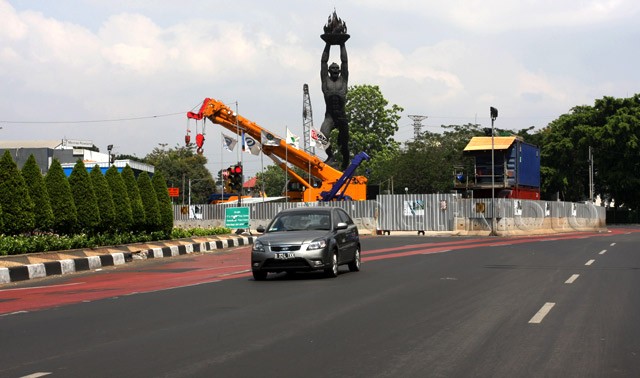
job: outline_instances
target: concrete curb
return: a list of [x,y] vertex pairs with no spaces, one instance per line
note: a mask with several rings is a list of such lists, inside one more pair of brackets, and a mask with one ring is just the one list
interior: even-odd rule
[[255,236],[238,236],[232,238],[198,243],[162,242],[153,244],[164,244],[164,246],[132,252],[122,252],[67,259],[56,260],[40,263],[26,264],[8,267],[0,267],[0,284],[15,282],[56,275],[61,275],[98,269],[107,266],[121,265],[136,260],[171,257],[193,253],[241,246],[253,244]]

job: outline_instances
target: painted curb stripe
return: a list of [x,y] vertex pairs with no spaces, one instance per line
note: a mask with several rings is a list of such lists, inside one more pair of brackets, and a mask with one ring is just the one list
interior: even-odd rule
[[[79,258],[61,260],[35,264],[28,264],[20,266],[5,268],[0,268],[0,284],[32,279],[55,275],[62,275],[82,271],[94,270],[106,266],[121,265],[133,261],[133,252],[124,252],[122,253],[117,253]],[[146,251],[147,258],[153,258],[172,257],[197,252],[252,244],[255,238],[252,236],[249,237],[221,240],[183,245],[168,246],[150,249]]]

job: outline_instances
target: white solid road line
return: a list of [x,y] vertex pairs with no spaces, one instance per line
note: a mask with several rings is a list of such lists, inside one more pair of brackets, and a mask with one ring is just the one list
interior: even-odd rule
[[573,274],[570,278],[565,281],[566,284],[572,284],[579,276],[579,274]]
[[596,260],[592,259],[588,261],[584,264],[587,266],[588,266],[592,265],[595,261]]
[[37,378],[53,374],[50,372],[38,372],[36,373],[35,373],[21,377],[22,378]]
[[604,255],[607,251],[606,249],[599,252],[600,255]]
[[530,324],[538,324],[542,322],[542,321],[545,317],[555,305],[555,303],[546,302],[542,307],[529,321]]

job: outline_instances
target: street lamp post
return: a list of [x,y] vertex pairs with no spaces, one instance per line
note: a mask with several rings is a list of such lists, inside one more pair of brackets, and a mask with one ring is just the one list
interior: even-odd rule
[[491,189],[492,197],[491,195],[492,203],[492,214],[491,231],[490,235],[495,236],[497,235],[496,230],[495,200],[495,160],[494,137],[494,122],[498,115],[498,111],[495,107],[490,107],[491,127],[491,173],[491,178],[492,182]]

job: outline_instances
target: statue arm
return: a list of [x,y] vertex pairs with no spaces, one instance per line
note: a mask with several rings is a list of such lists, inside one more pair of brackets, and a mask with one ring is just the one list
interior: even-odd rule
[[322,82],[327,79],[328,71],[328,63],[330,51],[331,46],[327,43],[322,54],[321,61],[321,71],[320,71]]
[[341,76],[345,79],[343,80],[348,80],[348,60],[346,47],[344,43],[343,42],[340,46],[341,67]]

